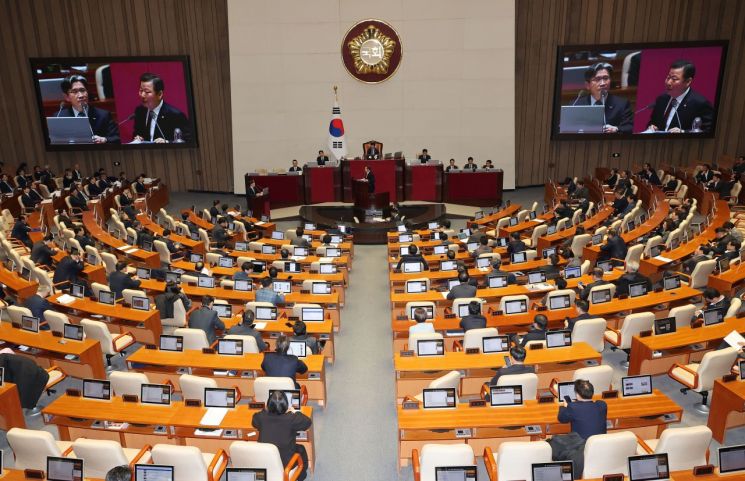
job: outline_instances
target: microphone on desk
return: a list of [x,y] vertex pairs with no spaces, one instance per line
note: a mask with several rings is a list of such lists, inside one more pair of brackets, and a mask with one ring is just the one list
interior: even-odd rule
[[125,119],[117,124],[119,126],[123,125],[123,124],[132,120],[135,116],[135,114],[133,113]]
[[585,90],[580,90],[577,95],[577,96],[574,101],[574,102],[570,105],[575,106],[578,101],[582,95],[583,94],[585,93]]
[[163,139],[167,142],[169,141],[161,129],[159,125],[156,120],[156,127],[160,133]]
[[655,106],[655,102],[653,102],[634,112],[637,114],[647,110]]

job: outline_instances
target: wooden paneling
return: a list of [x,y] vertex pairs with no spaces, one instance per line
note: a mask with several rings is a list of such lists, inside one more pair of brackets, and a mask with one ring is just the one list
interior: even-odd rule
[[[540,185],[550,177],[583,176],[598,166],[617,166],[626,168],[649,161],[653,164],[687,165],[695,162],[715,160],[726,154],[733,155],[745,152],[745,138],[742,134],[742,120],[745,109],[745,91],[742,87],[742,80],[745,76],[745,62],[740,61],[745,51],[745,1],[736,0],[516,0],[517,11],[516,40],[516,116],[516,169],[517,185]],[[714,139],[550,141],[554,88],[556,50],[559,45],[581,44],[713,40],[726,38],[729,42],[716,135]],[[620,152],[621,158],[610,158],[612,152]]]
[[[164,179],[172,190],[232,191],[232,139],[228,43],[227,0],[0,0],[0,18],[4,19],[0,33],[0,75],[3,91],[0,97],[0,114],[4,120],[0,129],[0,159],[9,167],[25,161],[31,164],[49,164],[56,173],[78,161],[85,174],[102,167],[112,174],[124,170],[130,177],[141,172]],[[188,55],[190,60],[199,147],[191,149],[76,152],[46,152],[28,60],[32,57],[123,56]]]

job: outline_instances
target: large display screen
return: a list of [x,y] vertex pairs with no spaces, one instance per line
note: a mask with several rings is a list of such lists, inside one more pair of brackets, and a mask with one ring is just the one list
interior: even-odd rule
[[184,56],[168,57],[125,57],[31,58],[30,62],[38,103],[42,130],[48,150],[105,149],[128,149],[140,147],[196,147],[197,138],[190,78],[189,58]]
[[573,139],[714,137],[727,47],[727,41],[685,43],[563,46],[558,49],[552,136],[556,139]]

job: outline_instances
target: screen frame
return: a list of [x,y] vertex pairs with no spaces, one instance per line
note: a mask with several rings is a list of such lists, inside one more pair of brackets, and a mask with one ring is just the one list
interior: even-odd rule
[[[154,55],[152,56],[89,56],[67,57],[29,57],[30,72],[36,98],[36,104],[41,130],[46,151],[87,151],[110,150],[159,149],[194,149],[199,148],[199,140],[197,120],[195,112],[194,97],[195,93],[192,79],[190,55]],[[188,112],[184,112],[192,126],[194,139],[192,143],[140,144],[116,143],[92,144],[76,144],[72,145],[58,144],[51,144],[49,136],[40,88],[35,72],[40,66],[52,64],[75,65],[94,63],[113,63],[169,62],[182,62]],[[121,122],[118,115],[116,121]]]
[[[603,43],[605,44],[598,44],[558,45],[555,58],[554,83],[550,141],[581,140],[624,140],[637,139],[642,140],[673,139],[692,139],[715,138],[719,119],[723,83],[726,81],[724,76],[729,44],[728,39],[719,40],[664,42]],[[561,108],[561,92],[563,72],[564,54],[570,52],[581,50],[601,51],[636,50],[663,48],[695,48],[698,47],[722,47],[722,52],[715,102],[713,103],[714,117],[711,130],[706,133],[686,133],[643,135],[638,133],[625,134],[618,132],[609,137],[608,134],[597,133],[577,134],[559,133],[559,124]]]

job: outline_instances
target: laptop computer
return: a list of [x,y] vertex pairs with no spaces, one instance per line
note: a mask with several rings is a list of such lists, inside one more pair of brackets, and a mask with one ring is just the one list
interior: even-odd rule
[[267,481],[267,470],[262,468],[227,468],[225,471],[225,481]]
[[646,395],[652,394],[652,379],[651,375],[641,375],[639,376],[628,376],[622,378],[622,393],[623,397]]
[[422,404],[424,409],[456,408],[456,392],[454,388],[434,388],[432,389],[426,388],[423,389]]
[[482,352],[485,354],[505,352],[509,350],[510,346],[509,337],[505,335],[500,335],[496,336],[488,336],[482,338]]
[[435,467],[435,481],[478,481],[478,474],[477,466],[473,465],[474,466],[454,466],[440,467],[442,466]]
[[161,335],[159,341],[159,349],[164,351],[168,351],[179,352],[183,351],[183,336],[167,335]]
[[573,468],[573,461],[557,461],[559,462],[543,463],[538,463],[532,464],[532,480],[549,481],[574,481]]
[[417,356],[439,356],[444,355],[444,343],[443,339],[433,339],[429,340],[417,340],[416,352]]
[[745,472],[745,445],[737,445],[735,446],[723,447],[718,450],[719,465],[719,474],[726,475],[733,473]]
[[236,393],[234,388],[204,388],[204,406],[207,408],[234,408],[236,403]]
[[84,398],[100,400],[111,400],[111,390],[110,381],[106,380],[90,379],[83,379],[83,384],[82,397]]
[[83,459],[67,458],[49,456],[47,459],[47,464],[46,479],[49,481],[83,481]]
[[240,339],[219,339],[217,346],[217,353],[223,355],[243,355],[243,341]]
[[172,466],[148,464],[136,464],[134,471],[134,481],[174,481],[174,467]]
[[522,386],[518,385],[506,386],[508,385],[502,385],[498,386],[490,386],[490,405],[493,407],[522,405],[523,403]]
[[53,78],[49,79],[38,79],[39,89],[41,96],[43,102],[59,102],[64,100],[64,94],[62,90],[61,85],[64,79],[62,78]]
[[93,144],[92,138],[93,134],[88,117],[47,117],[47,124],[49,135],[50,143],[55,144]]
[[605,107],[602,105],[593,106],[587,105],[561,106],[559,129],[560,133],[602,133],[605,122]]
[[669,479],[669,472],[668,457],[667,453],[653,454],[628,457],[629,473],[629,481],[660,481]]

